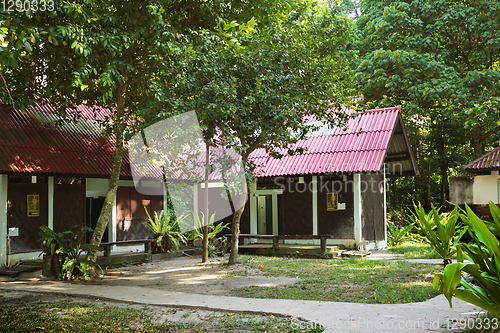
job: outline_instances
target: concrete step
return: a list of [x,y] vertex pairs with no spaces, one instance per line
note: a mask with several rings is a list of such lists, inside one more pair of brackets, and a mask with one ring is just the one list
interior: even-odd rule
[[39,265],[28,264],[23,263],[15,267],[9,268],[2,270],[0,270],[0,276],[6,276],[12,278],[18,278],[21,273],[30,272],[36,271],[41,269],[41,265],[37,266]]

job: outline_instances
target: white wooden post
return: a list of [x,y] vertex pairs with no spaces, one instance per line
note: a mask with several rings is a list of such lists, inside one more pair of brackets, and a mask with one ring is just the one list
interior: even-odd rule
[[49,228],[53,230],[54,204],[54,177],[48,177],[48,228]]
[[274,193],[272,195],[272,215],[273,235],[278,235],[279,233],[278,214],[278,202],[277,195],[278,194]]
[[361,174],[354,174],[353,176],[354,180],[353,184],[354,198],[354,236],[355,242],[358,246],[362,239],[362,221],[361,192]]
[[317,176],[313,175],[315,176],[312,176],[312,211],[313,217],[312,215],[313,221],[313,235],[318,235],[318,204],[317,183]]
[[7,259],[7,235],[8,231],[7,218],[7,199],[8,179],[8,175],[1,174],[0,177],[0,267],[3,267]]
[[386,178],[386,171],[387,173],[386,167],[386,163],[383,164],[383,165],[384,189],[384,239],[381,246],[379,247],[382,248],[387,247],[387,190],[388,190]]
[[250,202],[250,233],[253,234],[257,234],[257,203],[257,185],[255,182],[250,185],[250,194],[249,198]]

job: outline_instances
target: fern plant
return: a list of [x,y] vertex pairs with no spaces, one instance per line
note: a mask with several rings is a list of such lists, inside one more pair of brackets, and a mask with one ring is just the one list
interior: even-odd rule
[[404,227],[399,226],[395,225],[392,223],[388,223],[387,225],[388,237],[389,245],[394,246],[404,242],[410,237],[409,232],[413,229],[414,225],[410,224]]
[[67,247],[66,242],[68,242],[64,239],[64,235],[71,233],[71,231],[66,231],[57,233],[53,231],[53,230],[46,226],[40,226],[41,232],[38,233],[40,237],[39,241],[41,244],[42,250],[42,254],[52,255],[56,254],[56,251],[62,248]]
[[[78,237],[71,237],[67,246],[62,247],[56,251],[58,254],[62,254],[63,258],[63,263],[61,269],[62,278],[70,280],[76,277],[75,268],[82,274],[85,280],[91,280],[90,266],[98,267],[101,271],[101,275],[103,273],[102,268],[96,263],[90,260],[84,259],[83,253],[88,251],[91,249],[95,249],[99,251],[103,250],[90,244],[82,244],[83,238],[87,231],[92,232],[93,230],[87,226],[83,226]],[[72,231],[67,232],[73,235]]]
[[[208,242],[208,253],[209,257],[213,257],[221,253],[222,245],[216,247],[216,243],[221,243],[224,241],[223,237],[216,237],[225,229],[229,229],[228,224],[220,223],[214,226],[215,215],[215,211],[210,217],[210,219],[208,222],[209,232],[207,236]],[[203,212],[201,212],[202,218],[196,213],[195,219],[196,227],[194,230],[194,239],[200,239],[202,242],[204,237],[203,231],[205,216]]]
[[159,214],[155,212],[152,218],[146,208],[145,209],[148,217],[147,221],[143,223],[153,234],[156,241],[153,245],[152,251],[155,253],[169,252],[172,248],[173,244],[178,251],[180,242],[185,243],[187,238],[180,232],[179,224],[185,217],[173,218],[172,217],[169,210],[165,215],[163,209]]

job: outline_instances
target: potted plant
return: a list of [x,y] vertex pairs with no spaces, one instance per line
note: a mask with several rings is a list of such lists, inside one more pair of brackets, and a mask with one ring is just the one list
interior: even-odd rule
[[104,250],[89,244],[82,244],[82,241],[87,231],[92,232],[93,230],[87,226],[83,226],[78,237],[73,236],[73,232],[69,231],[72,236],[68,241],[67,246],[60,247],[56,252],[62,257],[62,264],[61,268],[62,274],[62,278],[70,280],[75,278],[77,275],[81,274],[85,280],[91,280],[90,271],[90,266],[95,266],[103,271],[98,264],[94,262],[81,257],[81,254],[91,249],[95,249],[102,252]]
[[41,231],[39,233],[42,250],[43,258],[42,270],[42,274],[47,277],[59,278],[60,277],[62,262],[63,264],[63,255],[59,252],[67,248],[66,241],[64,238],[64,235],[70,233],[70,231],[56,233],[51,229],[46,226],[40,226]]

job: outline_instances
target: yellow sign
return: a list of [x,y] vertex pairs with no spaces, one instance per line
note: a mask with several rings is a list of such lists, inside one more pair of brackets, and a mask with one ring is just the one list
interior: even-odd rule
[[40,214],[40,202],[38,193],[33,195],[27,195],[27,216],[30,217],[38,217]]
[[338,209],[338,193],[327,193],[327,211],[337,211]]

